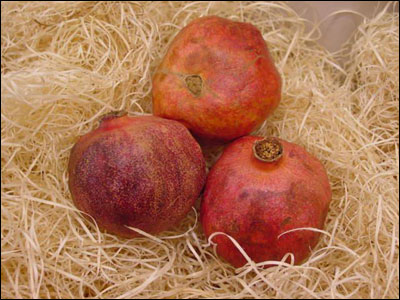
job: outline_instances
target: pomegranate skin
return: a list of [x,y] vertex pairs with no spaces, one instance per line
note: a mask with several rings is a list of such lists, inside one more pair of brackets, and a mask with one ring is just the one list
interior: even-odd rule
[[209,16],[196,19],[180,31],[174,39],[161,63],[153,76],[152,83],[153,113],[158,116],[180,121],[196,136],[206,141],[219,142],[225,142],[250,133],[254,130],[273,112],[280,102],[281,94],[281,79],[265,42],[259,30],[249,23],[237,22],[214,16]]
[[[210,171],[207,180],[201,207],[201,221],[207,239],[213,232],[223,232],[235,238],[253,261],[260,262],[271,260],[281,260],[286,253],[293,253],[295,258],[295,264],[299,264],[308,257],[313,247],[317,244],[320,234],[314,231],[306,230],[299,230],[283,234],[289,230],[306,227],[322,229],[325,221],[331,199],[331,190],[326,172],[321,162],[300,146],[277,138],[283,150],[280,158],[273,162],[262,162],[253,155],[253,145],[255,141],[263,140],[263,137],[247,136],[239,139],[230,144]],[[217,235],[212,240],[217,243],[217,253],[235,267],[242,267],[247,261],[227,236]]]
[[69,188],[75,205],[79,209],[94,218],[101,229],[120,236],[130,238],[138,236],[136,232],[124,227],[129,226],[138,228],[148,233],[155,234],[168,229],[183,219],[199,196],[205,182],[206,171],[204,159],[199,145],[184,126],[178,122],[151,116],[129,117],[108,116],[103,118],[99,127],[93,131],[81,137],[71,151],[68,168],[69,176]]

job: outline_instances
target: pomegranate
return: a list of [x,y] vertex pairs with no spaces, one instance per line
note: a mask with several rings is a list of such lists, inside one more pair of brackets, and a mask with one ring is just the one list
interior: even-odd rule
[[[293,253],[297,265],[309,256],[312,248],[317,244],[320,234],[315,231],[303,229],[295,231],[301,227],[323,229],[331,198],[331,191],[327,175],[321,162],[298,145],[276,138],[267,138],[252,136],[245,136],[230,144],[210,171],[207,180],[201,207],[201,220],[205,234],[208,238],[213,232],[223,232],[234,238],[241,246],[255,263],[270,260],[280,260],[288,253]],[[217,245],[217,253],[235,267],[243,266],[247,261],[226,235],[217,235],[212,239]]]
[[139,236],[136,232],[127,228],[126,226],[136,227],[153,235],[169,228],[184,218],[198,197],[204,185],[206,173],[205,162],[199,145],[184,126],[178,122],[151,116],[143,116],[131,117],[117,113],[105,115],[97,129],[81,137],[72,149],[68,166],[69,178],[69,188],[76,207],[94,218],[100,228],[114,234],[126,237],[132,237]]
[[154,75],[152,81],[153,113],[159,116],[180,121],[197,136],[207,141],[228,141],[247,134],[256,129],[274,110],[279,105],[281,94],[281,80],[261,33],[256,27],[248,23],[237,22],[214,16],[209,16],[196,19],[180,31],[171,44],[166,54]]

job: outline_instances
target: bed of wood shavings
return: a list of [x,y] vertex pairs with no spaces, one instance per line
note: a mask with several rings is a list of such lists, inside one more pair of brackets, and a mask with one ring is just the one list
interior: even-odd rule
[[[388,9],[372,19],[364,19],[353,37],[339,53],[331,54],[316,44],[317,30],[312,35],[306,32],[306,22],[285,4],[276,2],[123,2],[1,2],[1,298],[308,298],[399,298],[399,288],[399,15]],[[308,261],[299,266],[276,262],[276,267],[265,269],[251,263],[236,270],[217,257],[211,243],[204,238],[195,208],[177,228],[154,237],[150,236],[129,240],[103,233],[81,216],[73,206],[68,189],[66,168],[71,147],[78,137],[96,127],[99,116],[112,110],[126,109],[131,115],[151,113],[151,76],[166,51],[168,44],[181,28],[198,16],[215,15],[252,23],[259,28],[268,44],[283,79],[283,96],[280,106],[256,134],[274,135],[302,145],[321,160],[327,169],[333,192],[333,197],[324,233]],[[217,157],[218,152],[206,153],[209,168]]]

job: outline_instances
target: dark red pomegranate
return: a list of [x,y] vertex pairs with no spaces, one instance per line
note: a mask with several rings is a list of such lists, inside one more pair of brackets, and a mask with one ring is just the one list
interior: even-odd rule
[[[252,136],[247,136],[237,140],[229,145],[211,170],[208,176],[201,208],[201,221],[207,238],[214,232],[223,232],[236,239],[252,260],[259,262],[270,260],[281,260],[288,252],[294,254],[296,264],[300,263],[309,256],[312,248],[317,244],[320,234],[314,231],[306,230],[300,230],[284,233],[290,230],[307,227],[323,229],[331,198],[331,191],[327,175],[322,164],[302,147],[277,138],[267,138]],[[227,236],[217,235],[213,240],[217,245],[217,253],[234,266],[239,268],[247,262]]]
[[69,187],[76,207],[94,218],[101,229],[125,237],[136,237],[137,233],[125,227],[127,226],[135,227],[149,233],[154,234],[170,228],[184,218],[198,197],[204,185],[206,173],[204,160],[200,147],[185,127],[178,122],[151,116],[141,116],[133,117],[111,114],[103,118],[99,127],[93,131],[81,137],[71,151],[68,169],[69,175]]

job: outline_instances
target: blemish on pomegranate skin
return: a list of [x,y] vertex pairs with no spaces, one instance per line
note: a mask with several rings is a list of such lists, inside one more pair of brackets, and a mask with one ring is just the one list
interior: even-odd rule
[[288,217],[284,219],[280,225],[282,227],[283,227],[291,222],[292,218],[290,217]]
[[239,198],[242,199],[246,198],[250,195],[249,194],[245,189],[244,191],[240,193]]

